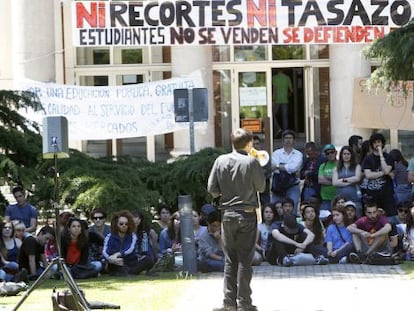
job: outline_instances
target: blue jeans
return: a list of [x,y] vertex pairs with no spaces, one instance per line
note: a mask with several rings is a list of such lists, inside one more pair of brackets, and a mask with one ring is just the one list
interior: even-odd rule
[[230,211],[223,211],[222,224],[222,229],[223,249],[225,256],[224,279],[224,305],[236,307],[238,299],[240,307],[250,307],[252,304],[251,295],[252,291],[250,285],[252,277],[252,261],[254,256],[257,230],[257,220],[255,212],[246,212],[238,210]]

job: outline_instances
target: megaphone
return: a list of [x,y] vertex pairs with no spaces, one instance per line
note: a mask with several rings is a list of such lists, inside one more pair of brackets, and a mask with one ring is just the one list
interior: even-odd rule
[[251,147],[250,154],[252,156],[259,162],[260,166],[261,166],[263,167],[267,165],[270,159],[270,157],[267,151],[263,150],[257,150]]

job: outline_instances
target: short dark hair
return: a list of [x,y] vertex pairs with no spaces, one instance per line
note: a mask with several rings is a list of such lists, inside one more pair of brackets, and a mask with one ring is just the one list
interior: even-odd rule
[[235,150],[240,150],[246,147],[246,146],[249,142],[253,141],[253,134],[249,131],[245,129],[241,128],[237,128],[239,129],[234,130],[231,135],[231,140]]
[[212,212],[207,215],[206,222],[209,224],[211,224],[218,221],[219,223],[221,220],[220,215],[217,211],[213,211],[215,212]]
[[90,216],[92,219],[94,216],[94,214],[99,213],[101,213],[105,219],[107,216],[107,214],[104,209],[103,209],[99,207],[98,207],[96,208],[95,208],[91,211]]
[[348,141],[348,145],[350,146],[357,145],[359,140],[362,140],[363,138],[362,136],[358,135],[353,135],[349,137]]
[[45,226],[43,227],[42,227],[38,233],[39,235],[42,234],[42,235],[45,234],[50,234],[54,236],[55,236],[55,229],[53,227],[49,226]]
[[296,138],[296,134],[293,130],[289,129],[287,129],[283,131],[282,134],[282,138],[283,138],[287,135],[292,135],[295,140]]
[[373,144],[376,140],[380,140],[381,141],[383,146],[385,146],[385,138],[383,134],[379,133],[373,133],[370,137],[369,141],[371,146],[371,148],[373,148]]
[[12,194],[14,195],[15,193],[20,192],[24,193],[24,190],[22,186],[15,186],[12,190]]

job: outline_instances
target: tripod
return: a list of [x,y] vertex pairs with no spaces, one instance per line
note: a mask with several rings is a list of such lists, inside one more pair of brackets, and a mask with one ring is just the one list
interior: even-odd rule
[[55,241],[58,253],[58,257],[54,258],[26,292],[20,300],[12,310],[14,311],[18,309],[28,297],[36,288],[40,283],[48,274],[52,267],[56,264],[73,296],[75,302],[78,307],[77,311],[83,311],[81,310],[89,311],[90,307],[84,296],[73,278],[64,260],[61,255],[61,235],[59,225],[60,223],[59,218],[59,207],[57,201],[58,197],[59,185],[59,173],[57,167],[57,154],[55,153],[53,157],[54,161],[54,169],[53,167],[54,175],[54,208],[55,216],[56,236]]

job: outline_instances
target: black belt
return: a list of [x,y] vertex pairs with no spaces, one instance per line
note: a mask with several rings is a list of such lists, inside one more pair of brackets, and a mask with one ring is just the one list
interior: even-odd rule
[[256,208],[254,207],[250,207],[246,208],[237,208],[239,209],[233,208],[223,208],[222,211],[224,212],[228,211],[229,212],[243,212],[252,213],[256,211]]

